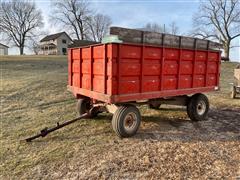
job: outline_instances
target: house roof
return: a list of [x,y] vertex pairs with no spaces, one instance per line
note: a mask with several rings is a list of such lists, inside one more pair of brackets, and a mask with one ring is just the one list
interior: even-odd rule
[[5,47],[8,48],[10,47],[1,43],[0,44],[1,45]]
[[73,40],[73,42],[72,43],[68,45],[68,48],[80,47],[85,46],[96,44],[99,44],[99,42],[86,40]]
[[52,46],[50,47],[55,47],[57,46],[53,43],[47,43],[49,44],[40,45],[40,47],[45,47],[50,46],[48,47]]
[[58,33],[45,36],[44,38],[39,41],[42,42],[56,39],[62,35],[63,34],[64,34],[71,40],[72,40],[66,32],[62,32]]

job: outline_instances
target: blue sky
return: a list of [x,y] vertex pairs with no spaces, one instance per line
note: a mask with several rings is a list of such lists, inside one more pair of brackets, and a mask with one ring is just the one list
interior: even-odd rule
[[[179,28],[181,34],[187,34],[192,28],[192,15],[198,10],[199,1],[189,0],[127,0],[120,0],[116,1],[104,0],[93,0],[91,2],[93,7],[97,12],[109,15],[112,18],[113,26],[120,26],[132,28],[137,28],[142,27],[148,22],[155,22],[161,24],[169,25],[174,20]],[[48,30],[51,34],[62,30],[60,27],[54,27],[48,23],[48,17],[51,12],[51,0],[35,0],[37,5],[42,11],[44,15],[45,26],[45,30]],[[234,48],[231,53],[232,59],[240,61],[240,48]],[[234,44],[240,45],[240,38],[235,40]],[[14,53],[16,52],[13,48],[10,52]]]

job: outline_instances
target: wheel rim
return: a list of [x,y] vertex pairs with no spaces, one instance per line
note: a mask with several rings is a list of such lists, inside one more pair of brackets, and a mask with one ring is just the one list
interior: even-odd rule
[[207,109],[206,104],[204,101],[200,101],[197,105],[197,112],[199,115],[203,115],[205,113],[206,109]]
[[137,122],[137,115],[135,113],[131,112],[127,114],[124,119],[124,127],[127,132],[130,132],[134,130],[136,126]]

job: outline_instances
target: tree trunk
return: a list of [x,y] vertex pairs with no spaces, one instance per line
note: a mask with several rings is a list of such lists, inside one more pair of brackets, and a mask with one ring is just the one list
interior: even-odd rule
[[20,46],[19,48],[20,52],[20,55],[23,55],[24,51],[24,46]]
[[85,40],[84,35],[82,27],[80,30],[81,40],[84,40],[84,38]]
[[225,54],[224,59],[225,61],[229,61],[230,60],[229,56],[230,50],[230,42],[226,42],[224,45],[224,56]]

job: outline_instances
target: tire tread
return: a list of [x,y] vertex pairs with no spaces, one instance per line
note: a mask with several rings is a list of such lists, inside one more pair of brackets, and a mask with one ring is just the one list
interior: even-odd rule
[[[128,137],[133,136],[128,134],[124,131],[124,128],[122,124],[122,119],[120,118],[124,118],[121,116],[124,116],[126,112],[131,110],[131,108],[134,108],[134,110],[137,110],[138,115],[140,119],[141,122],[141,118],[139,110],[134,106],[130,105],[123,105],[125,106],[120,106],[114,114],[112,120],[112,125],[113,129],[118,136],[122,138],[123,137]],[[140,121],[139,124],[137,128],[137,130],[140,124]]]
[[[191,97],[187,106],[187,113],[189,117],[192,121],[200,121],[205,119],[209,109],[209,102],[207,97],[203,94],[199,93],[200,94],[196,94]],[[196,109],[196,104],[201,100],[203,100],[206,104],[206,110],[204,114],[202,115],[198,115]]]

